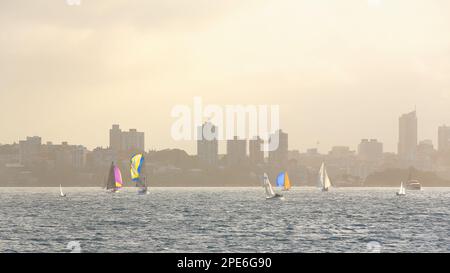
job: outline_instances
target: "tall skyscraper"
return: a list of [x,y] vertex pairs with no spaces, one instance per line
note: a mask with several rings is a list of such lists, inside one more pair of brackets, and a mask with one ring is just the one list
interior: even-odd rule
[[124,151],[136,151],[145,152],[145,135],[143,132],[139,132],[135,129],[131,129],[127,132],[120,129],[119,125],[113,125],[110,131],[110,147],[113,151],[117,152]]
[[444,125],[444,126],[439,127],[438,132],[438,149],[439,153],[450,153],[450,126],[448,126]]
[[377,161],[382,160],[383,154],[383,144],[375,139],[371,139],[370,141],[367,139],[362,139],[360,144],[358,146],[358,156],[361,160],[370,161]]
[[398,153],[399,159],[403,161],[413,161],[416,159],[418,136],[418,124],[417,120],[416,111],[402,115],[399,119],[399,132]]
[[250,140],[249,141],[249,158],[251,163],[256,164],[260,163],[264,163],[264,151],[262,150],[263,146],[263,141],[260,137],[256,137]]
[[213,165],[217,164],[218,158],[218,130],[216,126],[210,122],[205,122],[203,125],[197,128],[197,155],[200,162],[204,164]]
[[236,135],[233,140],[227,140],[227,157],[228,165],[240,165],[244,163],[246,161],[247,157],[247,140],[243,139],[239,139]]
[[[288,134],[284,132],[280,129],[271,136],[271,141],[277,137],[278,137],[278,148],[273,151],[269,151],[269,163],[274,164],[283,164],[287,163],[288,159]],[[278,136],[275,135],[278,134]]]

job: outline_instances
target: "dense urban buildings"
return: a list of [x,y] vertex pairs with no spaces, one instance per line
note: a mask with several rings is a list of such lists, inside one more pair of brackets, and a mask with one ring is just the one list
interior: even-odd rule
[[373,162],[382,160],[383,156],[383,144],[376,139],[362,139],[360,144],[358,146],[358,153],[359,159],[366,161],[371,161]]
[[280,129],[271,135],[271,140],[278,137],[278,148],[267,153],[263,149],[264,140],[256,136],[248,140],[235,137],[226,141],[226,154],[219,155],[219,127],[207,121],[197,128],[197,152],[194,156],[177,149],[168,149],[160,151],[144,151],[144,132],[133,129],[123,132],[118,125],[113,125],[109,132],[110,146],[106,148],[98,147],[90,151],[82,145],[74,145],[64,142],[57,144],[50,142],[43,143],[41,136],[33,136],[12,144],[0,145],[0,185],[16,186],[59,185],[62,176],[68,185],[90,185],[101,186],[112,161],[121,168],[124,180],[132,185],[128,170],[130,156],[137,151],[145,153],[145,167],[154,185],[193,186],[229,186],[260,185],[260,174],[266,171],[273,180],[280,171],[288,171],[293,185],[316,185],[318,169],[324,161],[335,186],[398,186],[398,181],[408,179],[410,168],[414,168],[425,185],[437,186],[450,185],[450,131],[448,126],[438,127],[438,151],[434,146],[432,140],[417,140],[417,114],[413,112],[401,116],[399,120],[399,154],[383,151],[383,143],[375,139],[366,138],[361,140],[355,152],[348,146],[333,146],[329,152],[320,154],[317,148],[308,149],[304,152],[289,148],[288,134]]
[[249,159],[252,164],[259,164],[264,163],[265,154],[262,146],[264,142],[263,141],[260,137],[255,137],[249,140]]
[[229,140],[227,140],[227,159],[228,165],[233,166],[238,166],[247,162],[247,140],[243,139],[239,139],[236,135],[233,139]]
[[276,149],[272,151],[269,151],[269,163],[274,164],[285,164],[288,160],[288,147],[289,149],[288,140],[288,134],[284,132],[281,129],[276,132],[270,137],[270,143],[275,143],[276,139],[278,139],[278,147],[275,147]]
[[39,157],[41,150],[41,145],[42,141],[41,137],[35,136],[33,137],[28,137],[24,140],[19,141],[19,146],[20,152],[19,156],[21,164],[26,165],[33,161],[34,161]]

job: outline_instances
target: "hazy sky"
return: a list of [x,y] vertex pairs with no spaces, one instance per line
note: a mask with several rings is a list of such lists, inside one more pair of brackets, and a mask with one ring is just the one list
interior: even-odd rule
[[320,141],[320,149],[323,153],[333,145],[347,145],[355,149],[361,138],[377,138],[384,143],[387,151],[396,151],[398,116],[417,107],[419,120],[419,139],[432,139],[436,145],[437,126],[450,122],[450,0],[163,0],[81,0],[81,6],[68,6],[65,0],[1,0],[0,8],[0,143],[10,143],[33,134],[55,142],[66,141],[75,144],[83,144],[90,148],[108,145],[108,130],[113,123],[119,123],[124,128],[135,128],[146,132],[147,148],[179,147],[194,152],[194,142],[174,142],[169,133],[174,120],[169,114],[176,103],[192,105],[194,96],[201,96],[205,104],[279,104],[281,108],[281,125],[290,135],[290,147],[304,150]]

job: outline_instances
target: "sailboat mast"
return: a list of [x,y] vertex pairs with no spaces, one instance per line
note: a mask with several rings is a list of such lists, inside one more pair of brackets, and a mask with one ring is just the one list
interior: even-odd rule
[[146,174],[145,169],[145,160],[143,157],[142,161],[141,174],[141,176],[143,180],[143,187],[146,188],[147,188]]

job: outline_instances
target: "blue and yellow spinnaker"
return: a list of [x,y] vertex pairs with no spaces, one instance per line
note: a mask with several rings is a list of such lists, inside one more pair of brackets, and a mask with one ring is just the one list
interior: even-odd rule
[[291,185],[289,177],[287,172],[282,172],[278,175],[277,180],[277,187],[281,187],[285,189],[283,190],[289,190],[291,187]]
[[144,159],[143,154],[135,154],[131,159],[131,167],[130,169],[131,173],[131,177],[134,182],[139,182],[144,162]]

